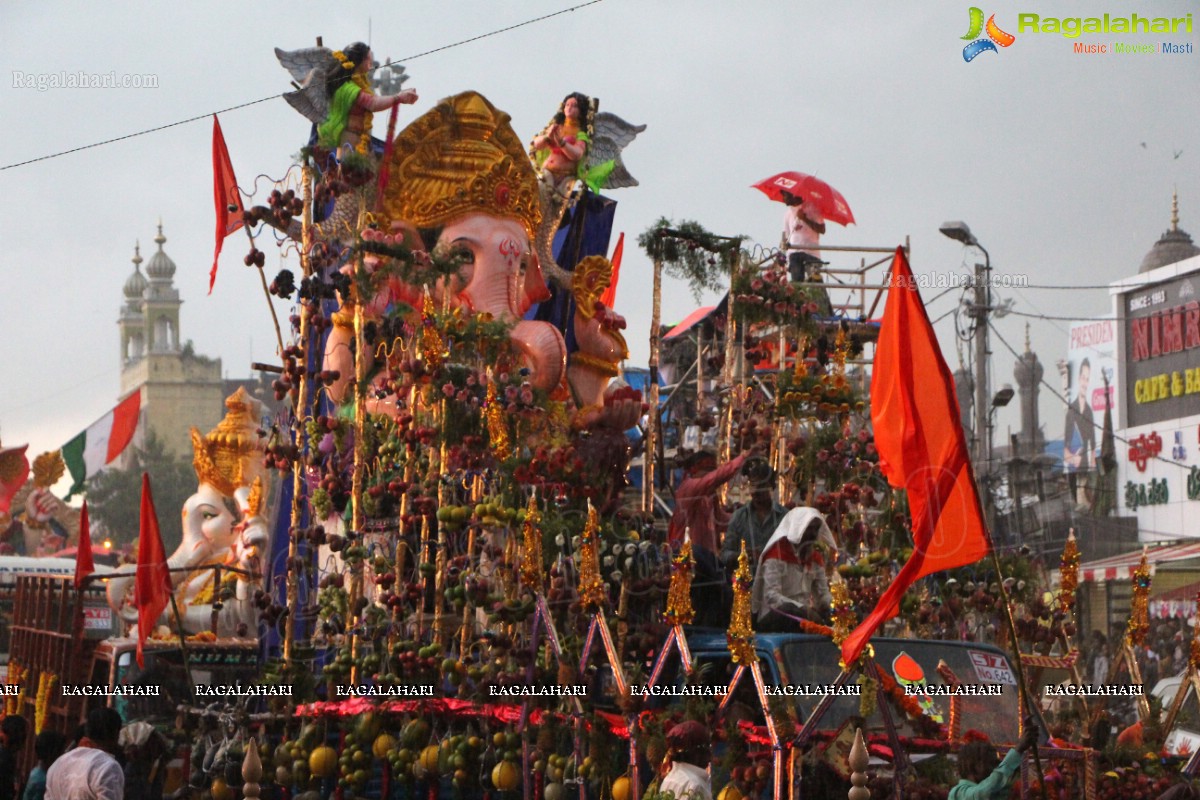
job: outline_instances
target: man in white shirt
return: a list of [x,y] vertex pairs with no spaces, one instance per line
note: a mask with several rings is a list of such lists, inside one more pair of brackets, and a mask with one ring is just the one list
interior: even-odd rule
[[114,709],[103,707],[94,709],[89,713],[85,727],[85,735],[74,749],[59,757],[47,772],[45,800],[123,800],[125,781],[121,766],[113,755],[117,750],[122,721],[120,716]]
[[707,769],[711,760],[711,742],[709,730],[699,722],[690,721],[674,726],[667,734],[666,739],[671,767],[659,786],[659,794],[665,795],[669,794],[678,800],[712,800],[711,782]]
[[789,273],[792,281],[801,282],[805,280],[807,272],[822,262],[817,248],[820,242],[820,237],[826,230],[825,219],[815,204],[806,201],[801,197],[786,191],[781,193],[787,208],[784,223],[784,236],[787,243]]

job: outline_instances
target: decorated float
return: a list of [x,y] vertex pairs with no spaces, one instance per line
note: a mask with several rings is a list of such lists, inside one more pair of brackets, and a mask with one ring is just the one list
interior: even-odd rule
[[[630,800],[656,791],[670,726],[688,718],[715,732],[714,792],[719,798],[833,796],[863,782],[846,761],[855,739],[888,766],[873,771],[874,796],[943,797],[952,780],[950,753],[982,731],[998,743],[1017,739],[1018,701],[1048,670],[1066,670],[1076,685],[1071,572],[1079,557],[1064,554],[1060,595],[1047,601],[1017,555],[923,582],[900,601],[901,620],[846,665],[838,652],[912,554],[912,523],[905,500],[882,476],[866,397],[863,352],[879,331],[872,318],[888,281],[868,282],[873,269],[902,262],[904,250],[874,249],[879,260],[854,270],[858,301],[834,306],[827,282],[790,280],[784,253],[664,220],[639,240],[654,267],[649,379],[645,396],[622,379],[625,320],[611,307],[618,266],[608,259],[615,203],[602,192],[636,185],[621,155],[644,129],[601,110],[595,97],[569,93],[551,123],[526,146],[503,111],[475,91],[446,98],[401,127],[400,108],[418,100],[398,66],[375,67],[369,47],[276,51],[299,88],[285,98],[314,124],[295,171],[263,199],[218,193],[219,238],[242,225],[251,242],[244,260],[271,294],[294,303],[273,386],[289,411],[265,426],[245,395],[230,397],[225,421],[207,435],[193,432],[198,491],[184,506],[184,544],[167,559],[176,609],[145,621],[130,606],[130,573],[107,579],[109,601],[122,619],[182,654],[207,638],[255,652],[262,690],[235,703],[199,704],[195,686],[179,705],[178,736],[195,739],[189,779],[216,800],[259,796],[268,781],[293,794],[411,798],[488,796]],[[696,391],[698,419],[713,409],[720,460],[761,451],[781,499],[821,514],[834,541],[831,625],[799,620],[792,634],[755,635],[750,558],[743,552],[734,573],[727,631],[693,627],[693,543],[672,548],[664,535],[673,464],[663,448],[659,310],[663,272],[730,288],[707,344],[698,341],[695,372],[720,375],[715,396]],[[1093,751],[1060,743],[1030,767],[1022,789],[1060,797],[1105,796]],[[264,273],[266,242],[296,250],[301,272]],[[1000,702],[931,690],[965,684],[996,684]],[[1029,679],[999,645],[1024,650]],[[1000,607],[1021,605],[1007,636]],[[629,491],[630,463],[640,461],[640,487]],[[818,699],[785,689],[830,686]]]

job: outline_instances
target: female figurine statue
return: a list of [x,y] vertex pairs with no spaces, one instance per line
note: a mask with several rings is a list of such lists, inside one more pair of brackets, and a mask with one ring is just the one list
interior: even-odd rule
[[[331,150],[346,145],[362,155],[368,155],[370,151],[372,113],[390,109],[398,104],[412,104],[418,100],[417,91],[409,89],[393,94],[377,94],[372,90],[371,78],[374,67],[373,53],[365,43],[356,42],[336,52],[320,47],[291,51],[275,50],[278,60],[301,83],[300,90],[283,95],[290,104],[317,125],[317,144]],[[401,84],[407,79],[402,66],[388,65],[392,81]]]

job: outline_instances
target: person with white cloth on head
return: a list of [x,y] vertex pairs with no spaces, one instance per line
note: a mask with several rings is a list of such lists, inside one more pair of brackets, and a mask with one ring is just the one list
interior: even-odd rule
[[797,617],[816,622],[827,623],[831,617],[831,594],[826,573],[826,561],[821,549],[836,552],[836,542],[823,516],[814,508],[798,507],[787,513],[763,549],[755,575],[752,591],[752,609],[758,620],[756,627],[761,631],[795,632],[798,627]]

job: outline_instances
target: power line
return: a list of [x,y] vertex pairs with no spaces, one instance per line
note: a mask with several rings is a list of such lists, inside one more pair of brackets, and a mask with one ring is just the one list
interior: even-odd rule
[[[37,157],[16,163],[0,166],[0,172],[60,157],[184,125],[209,118],[216,114],[225,113],[278,99],[280,94],[273,94],[266,97],[198,115],[178,121],[55,153]],[[409,61],[471,43],[523,27],[602,2],[604,0],[589,0],[583,3],[538,17],[400,59],[402,61]],[[381,65],[375,69],[381,69],[389,65]]]
[[1059,316],[1043,314],[1035,314],[1009,309],[1006,313],[1011,315],[1047,321],[1092,322],[1113,321],[1113,316],[1099,317],[1079,317]]

